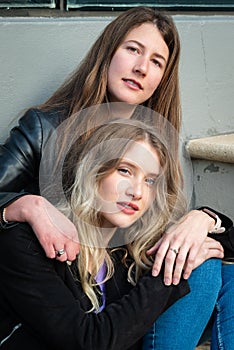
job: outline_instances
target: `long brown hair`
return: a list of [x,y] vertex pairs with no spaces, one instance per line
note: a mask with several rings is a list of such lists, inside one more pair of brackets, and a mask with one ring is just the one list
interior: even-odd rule
[[107,76],[111,60],[117,49],[131,30],[139,26],[144,23],[152,23],[157,27],[168,47],[169,51],[169,57],[166,69],[162,79],[158,87],[154,93],[148,100],[144,102],[145,106],[161,114],[165,118],[170,121],[178,132],[180,128],[181,118],[178,75],[178,71],[180,50],[180,43],[178,33],[175,25],[171,17],[156,10],[149,7],[135,7],[124,12],[120,15],[107,26],[93,45],[86,56],[77,69],[62,85],[40,108],[44,110],[53,109],[60,109],[65,114],[67,118],[71,116],[75,118],[77,113],[82,109],[103,103],[108,102],[107,89]]

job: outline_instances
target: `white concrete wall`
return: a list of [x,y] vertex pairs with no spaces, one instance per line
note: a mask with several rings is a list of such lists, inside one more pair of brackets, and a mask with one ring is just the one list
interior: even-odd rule
[[216,209],[230,217],[234,221],[234,168],[233,164],[217,162],[210,162],[203,160],[196,160],[193,162],[194,168],[194,200],[197,207],[206,205]]
[[[64,79],[78,64],[101,31],[113,17],[35,18],[12,18],[2,17],[0,21],[0,141],[4,141],[10,127],[15,123],[15,119],[22,110],[43,101],[60,85]],[[182,47],[182,53],[180,70],[181,92],[183,112],[183,136],[185,140],[234,131],[234,16],[221,15],[209,16],[175,15],[174,18],[180,34]],[[234,184],[227,204],[225,201],[225,209],[234,219]],[[199,203],[204,200],[208,203],[212,193],[203,189],[199,195],[195,197],[195,204]],[[224,175],[220,171],[217,181],[225,181]],[[233,172],[229,183],[234,183]],[[222,197],[219,206],[223,207]]]

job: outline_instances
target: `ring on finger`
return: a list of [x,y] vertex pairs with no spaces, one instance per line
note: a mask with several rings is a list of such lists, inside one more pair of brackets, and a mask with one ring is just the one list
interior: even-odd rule
[[62,249],[56,251],[56,255],[59,257],[63,255],[65,252],[65,251],[62,247]]
[[177,256],[179,252],[179,249],[175,248],[169,248],[169,250],[170,250],[176,254]]

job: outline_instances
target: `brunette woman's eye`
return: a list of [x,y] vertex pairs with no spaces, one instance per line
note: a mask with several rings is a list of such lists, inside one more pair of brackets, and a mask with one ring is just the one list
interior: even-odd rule
[[130,174],[129,170],[126,168],[118,168],[118,170],[117,168],[118,172],[125,175]]
[[154,59],[152,60],[155,65],[156,66],[161,67],[161,63],[156,59]]
[[129,46],[128,45],[127,50],[133,53],[139,53],[139,49],[135,47],[131,46]]

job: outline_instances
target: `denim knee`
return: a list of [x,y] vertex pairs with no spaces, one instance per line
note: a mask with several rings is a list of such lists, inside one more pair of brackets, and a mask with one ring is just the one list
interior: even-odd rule
[[191,292],[187,295],[179,300],[161,315],[144,337],[143,342],[143,350],[155,349],[156,350],[194,350],[211,316],[214,309],[222,282],[221,275],[221,261],[218,259],[209,259],[192,272],[189,281]]
[[234,265],[223,265],[222,270],[222,286],[218,298],[216,305],[215,319],[213,328],[212,337],[211,350],[232,350],[234,347]]

